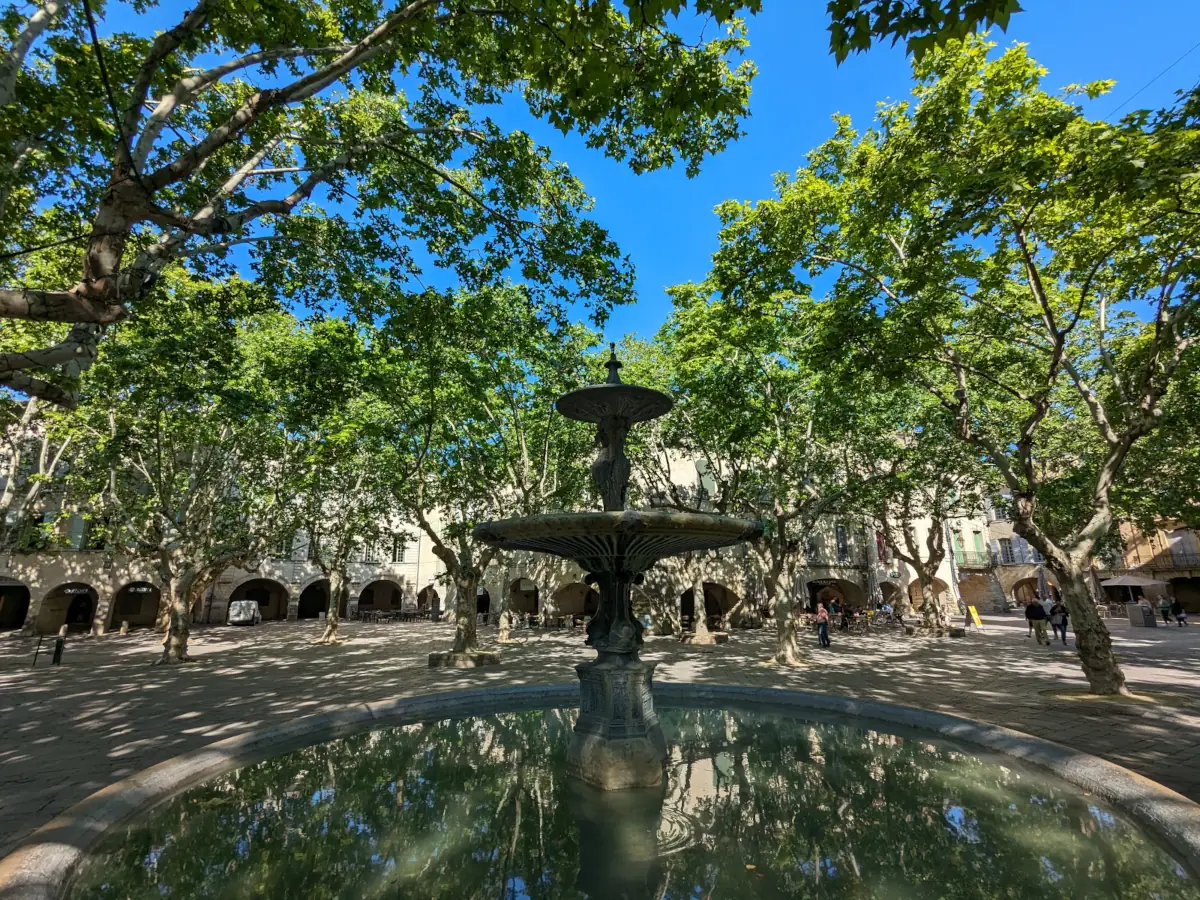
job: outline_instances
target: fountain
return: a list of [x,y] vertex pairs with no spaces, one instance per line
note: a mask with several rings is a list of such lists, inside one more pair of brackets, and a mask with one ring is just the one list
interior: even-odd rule
[[621,382],[614,344],[610,346],[607,382],[570,391],[559,398],[555,407],[565,417],[598,425],[599,451],[590,471],[605,511],[543,515],[481,523],[472,532],[477,539],[503,549],[547,553],[571,559],[585,570],[589,584],[595,584],[600,594],[599,608],[588,624],[586,643],[597,650],[597,659],[576,666],[580,684],[580,712],[567,758],[568,772],[586,784],[604,791],[655,787],[662,783],[666,746],[654,706],[651,687],[654,665],[640,660],[643,626],[633,615],[631,588],[657,560],[691,551],[714,549],[757,538],[762,532],[759,523],[729,517],[658,510],[636,511],[625,509],[631,468],[624,446],[631,425],[663,416],[672,408],[673,400],[661,391]]

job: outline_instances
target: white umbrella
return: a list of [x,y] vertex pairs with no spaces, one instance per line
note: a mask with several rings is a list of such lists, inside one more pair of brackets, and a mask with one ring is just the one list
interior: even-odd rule
[[1133,592],[1133,587],[1143,587],[1159,585],[1163,585],[1167,583],[1165,582],[1132,574],[1128,574],[1100,582],[1101,586],[1123,586],[1128,588],[1130,596],[1130,603],[1136,602]]

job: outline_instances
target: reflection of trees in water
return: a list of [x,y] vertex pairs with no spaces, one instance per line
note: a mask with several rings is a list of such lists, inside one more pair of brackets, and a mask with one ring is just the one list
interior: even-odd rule
[[[701,822],[706,835],[699,844],[663,859],[660,882],[646,896],[669,900],[698,896],[1015,898],[1198,897],[1200,893],[1155,846],[1069,788],[933,745],[871,732],[719,710],[673,710],[663,713],[674,755],[667,800]],[[313,747],[253,766],[187,793],[151,816],[145,825],[109,841],[99,864],[84,876],[74,897],[213,897],[577,898],[578,834],[567,800],[564,760],[574,713],[549,710],[384,730]]]

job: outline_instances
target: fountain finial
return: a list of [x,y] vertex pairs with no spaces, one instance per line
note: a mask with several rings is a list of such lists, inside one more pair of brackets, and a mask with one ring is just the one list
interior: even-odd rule
[[624,365],[616,358],[615,347],[615,342],[610,342],[610,358],[606,363],[609,373],[605,383],[612,384],[623,384],[618,371]]

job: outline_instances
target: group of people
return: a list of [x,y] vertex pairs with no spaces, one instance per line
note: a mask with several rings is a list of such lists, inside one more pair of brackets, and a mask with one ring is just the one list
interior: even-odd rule
[[1171,618],[1173,617],[1178,627],[1184,627],[1188,625],[1188,621],[1187,612],[1177,598],[1173,599],[1165,596],[1159,600],[1159,609],[1165,625],[1171,624]]
[[[840,631],[848,631],[854,618],[861,611],[836,599],[831,599],[827,607],[823,601],[817,601],[815,620],[819,646],[826,648],[831,647],[829,632],[830,626],[834,621],[838,622]],[[876,615],[884,616],[888,620],[903,624],[902,614],[894,611],[892,605],[885,601],[876,608]]]
[[1038,644],[1049,646],[1051,641],[1047,634],[1047,622],[1053,629],[1055,641],[1060,638],[1063,645],[1067,645],[1067,632],[1069,621],[1069,614],[1066,606],[1061,599],[1035,599],[1026,606],[1025,615],[1029,625],[1029,636],[1035,636]]
[[[1051,645],[1051,640],[1047,635],[1046,625],[1048,621],[1053,630],[1055,639],[1061,638],[1063,645],[1067,644],[1068,611],[1062,600],[1035,599],[1026,606],[1025,615],[1029,625],[1029,636],[1035,636],[1038,644]],[[1178,598],[1164,597],[1160,599],[1158,604],[1164,623],[1170,625],[1173,618],[1178,627],[1185,627],[1188,623],[1187,613]]]

